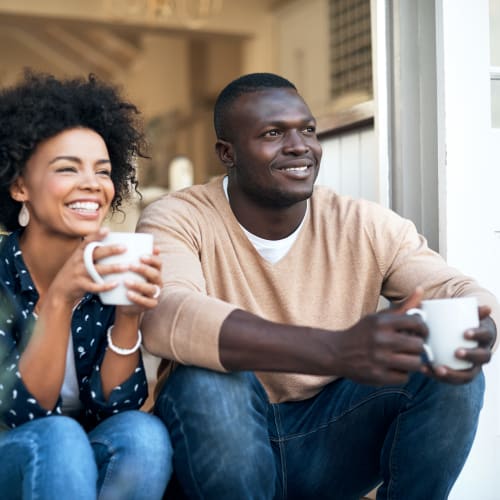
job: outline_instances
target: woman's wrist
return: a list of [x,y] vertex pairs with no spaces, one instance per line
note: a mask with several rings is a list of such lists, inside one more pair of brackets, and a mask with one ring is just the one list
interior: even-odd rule
[[137,336],[135,344],[131,347],[124,347],[120,345],[116,345],[112,337],[114,326],[115,325],[111,325],[107,331],[107,338],[108,348],[115,353],[120,355],[125,356],[133,354],[138,351],[141,345],[142,341],[142,336],[141,331],[137,328]]

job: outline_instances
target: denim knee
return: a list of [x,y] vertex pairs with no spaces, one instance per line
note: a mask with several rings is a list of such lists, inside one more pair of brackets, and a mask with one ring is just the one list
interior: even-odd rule
[[170,470],[171,466],[172,448],[167,429],[161,420],[157,417],[142,411],[137,411],[133,410],[120,413],[114,416],[109,419],[109,436],[113,436],[114,441],[113,446],[116,448],[123,446],[127,448],[127,452],[132,456],[144,457],[140,460],[151,460],[155,462],[163,464],[166,470]]
[[96,458],[99,470],[98,488],[102,498],[120,498],[116,491],[121,491],[121,498],[161,498],[172,472],[172,449],[166,427],[156,416],[140,411],[131,410],[119,413],[107,419],[93,429],[89,435]]
[[57,461],[62,470],[72,468],[80,470],[86,468],[90,478],[95,468],[95,462],[92,449],[86,433],[80,424],[74,418],[63,416],[53,416],[40,419],[36,422],[40,424],[36,432],[32,434],[37,442],[37,446],[40,452],[48,459],[50,455],[50,461]]
[[438,389],[435,405],[439,407],[444,407],[448,410],[440,412],[445,415],[444,420],[440,423],[448,429],[442,433],[450,437],[450,448],[454,442],[456,447],[461,441],[464,448],[464,453],[470,449],[475,435],[484,399],[485,385],[484,375],[481,371],[471,382],[461,385],[453,385],[436,382]]
[[161,391],[155,406],[155,413],[168,424],[180,417],[185,425],[189,425],[191,421],[200,422],[202,426],[201,432],[208,432],[221,433],[225,441],[231,437],[242,439],[257,424],[267,426],[266,414],[267,410],[267,402],[265,393],[259,383],[251,373],[244,372],[232,373],[222,373],[195,367],[179,367],[173,373]]
[[276,475],[274,460],[268,435],[267,420],[267,398],[262,387],[253,374],[245,372],[233,373],[221,373],[194,367],[178,367],[168,379],[156,402],[155,411],[165,422],[169,430],[174,448],[174,465],[176,473],[183,488],[190,498],[225,498],[260,499],[271,498],[274,491]]
[[414,393],[413,400],[422,402],[420,404],[428,404],[437,411],[446,409],[450,416],[456,415],[460,415],[462,420],[473,420],[477,418],[481,410],[483,404],[485,388],[485,381],[483,372],[480,372],[472,381],[466,384],[455,385],[438,381],[420,374],[415,374],[407,387]]
[[[402,411],[391,428],[385,442],[381,460],[384,483],[378,491],[379,498],[406,498],[410,499],[431,498],[447,498],[450,491],[464,464],[473,443],[483,402],[484,388],[484,376],[480,372],[469,384],[454,385],[438,381],[419,374],[414,375],[404,389],[407,396],[404,400]],[[422,482],[415,478],[426,478]]]
[[[52,416],[34,420],[19,427],[11,432],[16,432],[14,439],[18,446],[11,452],[16,454],[15,460],[19,463],[23,478],[22,483],[23,490],[38,498],[60,497],[85,499],[90,498],[95,498],[96,491],[97,469],[93,452],[85,432],[76,420],[63,416]],[[12,483],[10,487],[17,487]]]

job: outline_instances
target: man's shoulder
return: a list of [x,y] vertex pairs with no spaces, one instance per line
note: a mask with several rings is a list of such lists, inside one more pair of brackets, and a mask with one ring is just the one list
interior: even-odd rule
[[362,214],[366,216],[371,216],[378,217],[384,214],[388,216],[396,215],[393,211],[374,201],[361,198],[356,198],[346,195],[340,194],[330,187],[320,185],[315,187],[313,195],[311,199],[314,208],[321,212],[328,213],[332,211],[354,215],[355,214]]
[[184,208],[192,207],[196,208],[200,204],[202,205],[218,203],[223,197],[222,182],[217,178],[203,184],[196,184],[177,191],[170,192],[163,195],[149,204],[145,210],[152,209],[149,207],[157,208],[157,207],[182,210]]
[[192,226],[203,225],[208,220],[212,220],[226,210],[227,201],[222,188],[222,182],[220,178],[216,178],[205,184],[199,184],[188,187],[178,191],[167,193],[149,204],[143,209],[139,221],[140,225],[150,223],[162,225],[168,224]]

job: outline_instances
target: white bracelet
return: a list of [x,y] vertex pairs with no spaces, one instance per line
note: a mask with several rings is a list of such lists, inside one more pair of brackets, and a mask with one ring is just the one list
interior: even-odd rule
[[138,338],[136,344],[132,348],[128,349],[121,348],[114,345],[112,341],[111,333],[114,326],[115,325],[111,325],[107,331],[107,340],[108,346],[111,350],[117,354],[126,356],[135,353],[139,349],[142,342],[142,334],[140,330],[138,330]]

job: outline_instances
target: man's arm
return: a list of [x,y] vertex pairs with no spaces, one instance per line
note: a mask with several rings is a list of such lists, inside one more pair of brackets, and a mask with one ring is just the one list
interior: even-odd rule
[[[163,259],[162,274],[164,285],[158,306],[145,314],[141,325],[146,348],[155,355],[182,363],[218,370],[249,370],[342,376],[369,383],[396,383],[405,381],[408,373],[421,367],[422,338],[428,333],[420,318],[405,316],[404,309],[417,306],[422,292],[415,294],[397,309],[367,316],[346,330],[335,331],[276,323],[244,311],[234,305],[207,295],[205,278],[200,261],[201,244],[208,244],[200,235],[192,214],[186,213],[185,205],[173,199],[157,202],[145,208],[137,230],[153,233]],[[399,330],[412,331],[415,335],[411,336]]]
[[137,227],[137,231],[152,233],[162,259],[162,277],[163,285],[158,305],[144,314],[141,324],[144,344],[148,351],[159,357],[176,361],[180,363],[198,366],[220,371],[225,371],[220,362],[218,344],[219,331],[224,320],[236,306],[209,296],[206,289],[206,283],[200,259],[202,241],[197,224],[197,217],[191,214],[187,208],[188,204],[174,196],[170,196],[152,203],[143,211]]
[[423,291],[417,290],[402,304],[396,309],[388,310],[366,316],[348,330],[334,331],[273,323],[241,310],[233,311],[222,324],[219,347],[221,364],[228,370],[274,371],[320,375],[333,375],[349,378],[358,382],[376,385],[405,383],[410,373],[422,369],[423,338],[427,336],[427,328],[419,317],[405,315],[405,310],[419,305]]
[[[195,220],[207,215],[203,210],[195,216],[185,210],[185,203],[179,208],[180,201],[167,204],[155,202],[146,209],[138,227],[140,231],[152,232],[163,259],[163,280],[165,284],[159,305],[145,315],[142,326],[146,348],[156,355],[182,363],[218,370],[246,370],[319,374],[348,377],[354,380],[377,384],[404,382],[409,371],[421,369],[422,338],[428,333],[424,324],[415,318],[408,318],[403,314],[406,309],[418,305],[422,293],[411,293],[423,281],[427,297],[476,294],[482,290],[471,280],[467,281],[457,272],[450,269],[438,255],[430,251],[415,230],[396,216],[392,240],[402,240],[401,248],[394,250],[394,245],[377,248],[390,237],[373,237],[374,252],[380,265],[380,274],[386,278],[384,290],[389,298],[411,297],[396,308],[366,316],[347,329],[334,331],[275,323],[244,311],[235,305],[209,296],[205,280],[217,280],[216,273],[206,278],[204,273],[216,272],[214,266],[202,269],[201,261],[203,252],[212,247],[205,234],[201,235]],[[210,217],[209,223],[215,235],[224,230],[220,217]],[[383,219],[388,213],[378,211],[369,218]],[[401,331],[410,331],[413,336]]]

